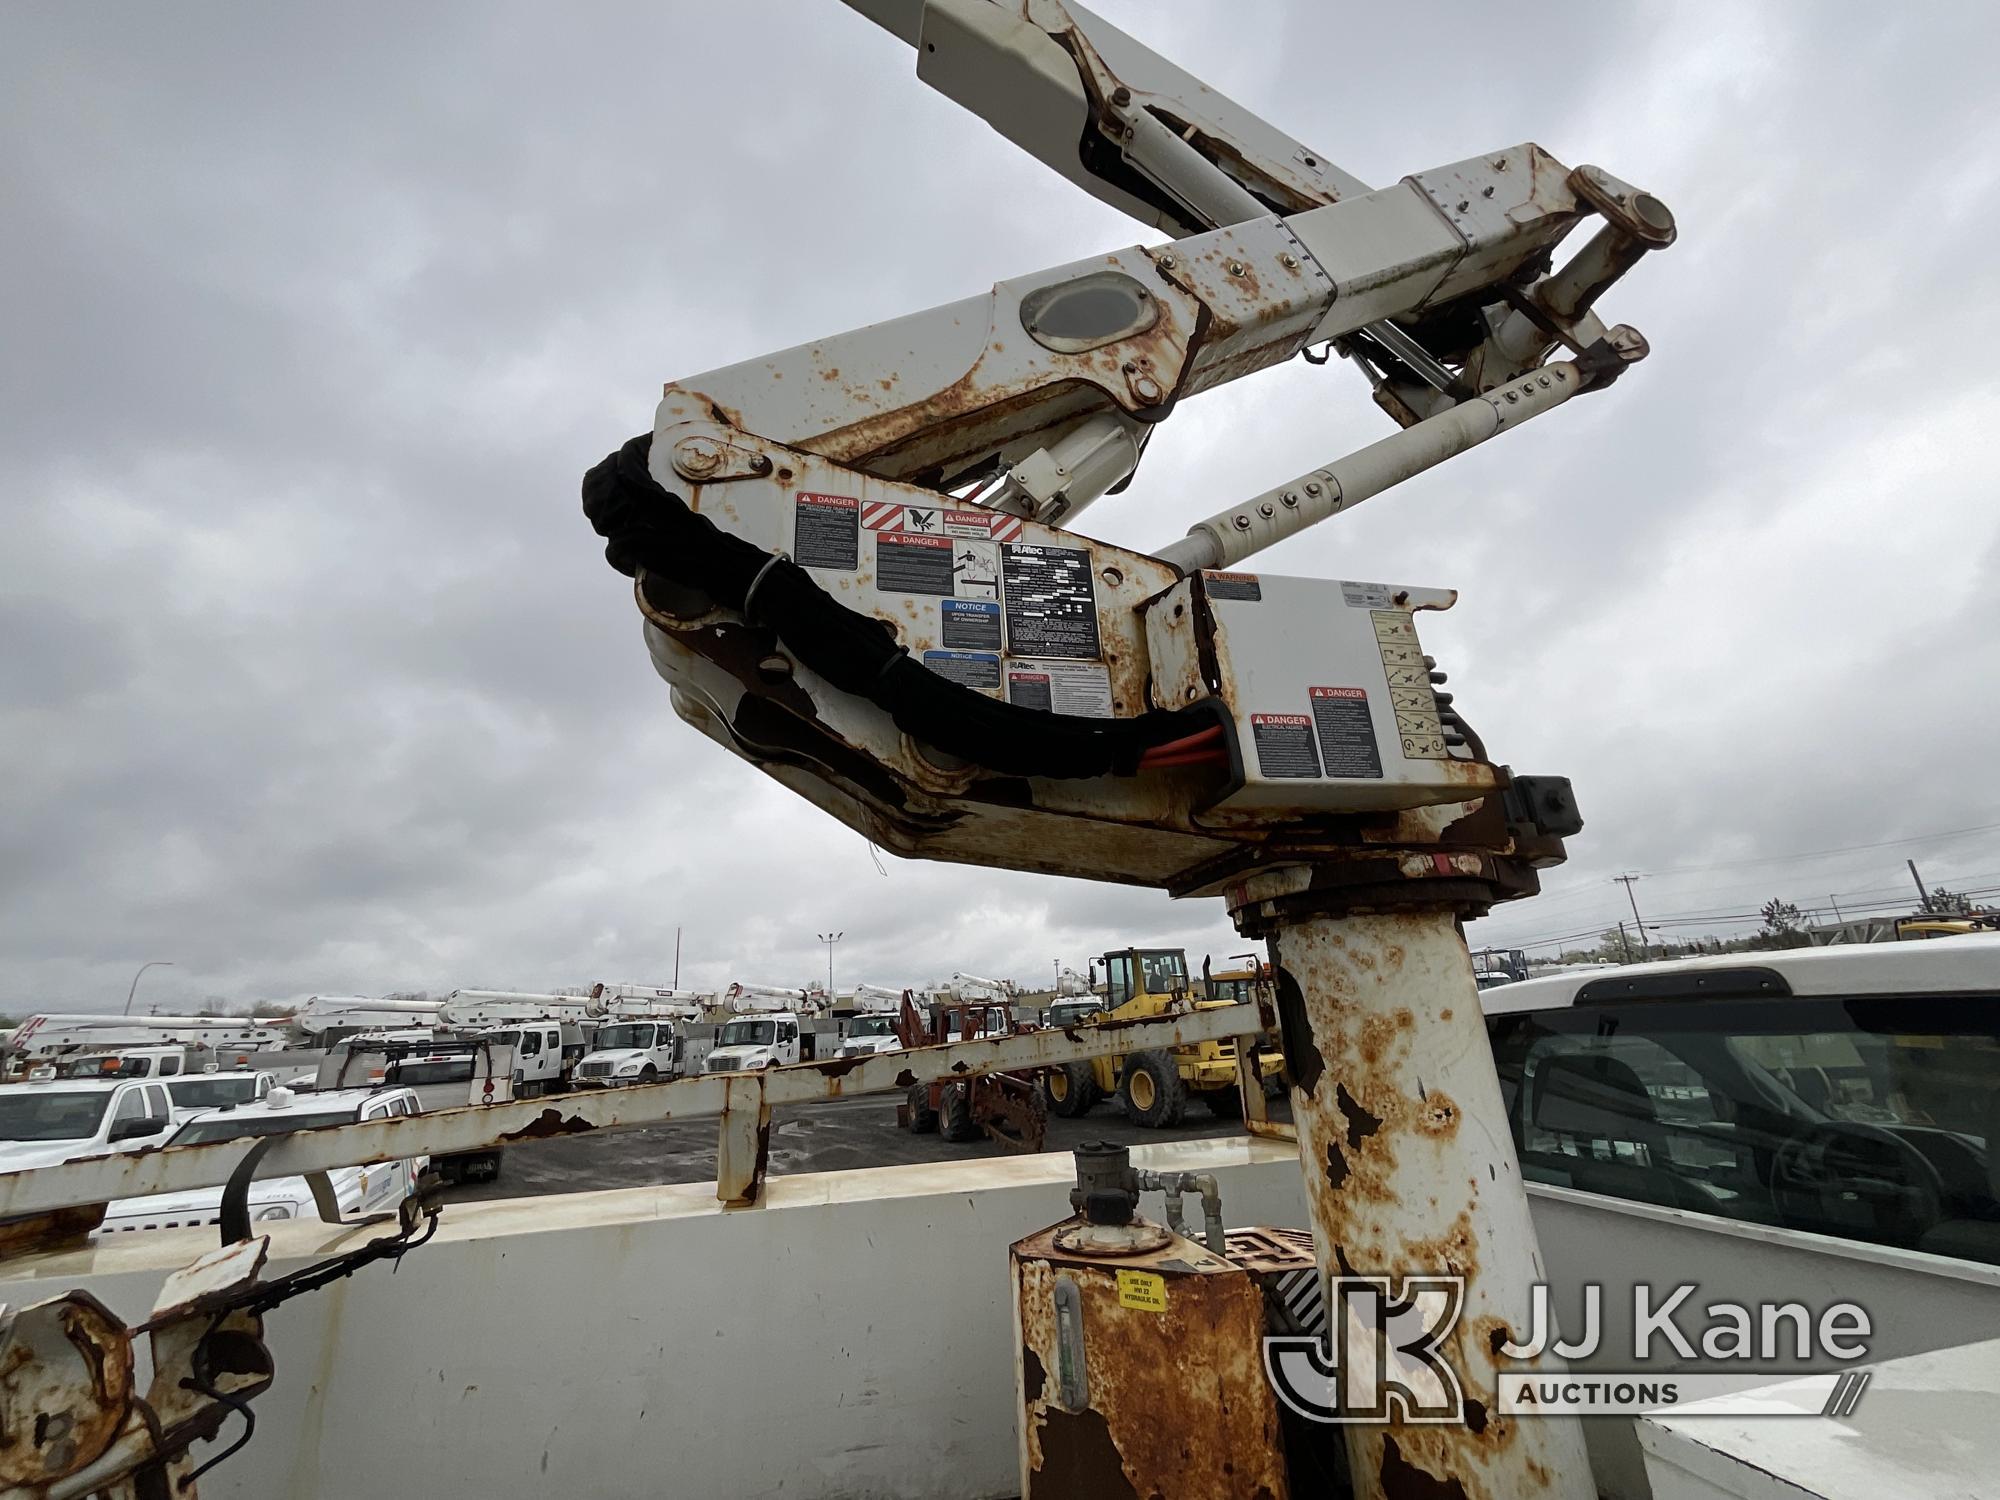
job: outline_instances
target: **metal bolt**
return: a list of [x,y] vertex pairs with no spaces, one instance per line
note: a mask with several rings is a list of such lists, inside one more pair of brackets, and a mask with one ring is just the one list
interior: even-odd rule
[[1542,388],[1547,389],[1551,387],[1551,381],[1548,375],[1542,375],[1538,377],[1538,383]]
[[1504,157],[1494,158],[1490,164],[1493,171],[1503,172],[1508,169],[1508,160]]
[[1132,383],[1132,391],[1137,399],[1149,405],[1156,405],[1163,399],[1164,391],[1157,381],[1150,376],[1141,375]]
[[1128,87],[1118,86],[1111,95],[1111,102],[1116,106],[1123,107],[1130,104],[1132,96]]
[[1299,263],[1296,258],[1288,252],[1280,254],[1279,261],[1281,266],[1288,270],[1296,269]]
[[1267,501],[1259,504],[1257,508],[1260,515],[1267,519],[1273,518],[1275,510],[1271,503]]
[[1460,200],[1456,206],[1457,211],[1463,213],[1469,209],[1469,200]]
[[1321,493],[1321,485],[1316,481],[1308,481],[1304,487],[1308,495],[1316,496]]
[[1505,399],[1509,404],[1518,402],[1518,396],[1516,392],[1510,389],[1505,394]]
[[1249,531],[1253,524],[1248,515],[1240,513],[1231,519],[1233,527],[1240,531]]
[[1228,274],[1233,277],[1242,277],[1246,272],[1246,268],[1241,262],[1232,259],[1226,263],[1226,269]]
[[768,474],[772,468],[772,461],[767,455],[757,454],[752,457],[749,465],[753,473],[761,475]]
[[1288,490],[1282,493],[1280,497],[1281,503],[1288,508],[1296,508],[1299,502],[1297,492]]
[[1169,271],[1177,269],[1177,259],[1171,254],[1162,254],[1158,259],[1157,264],[1162,270]]
[[1490,184],[1482,188],[1482,196],[1489,199],[1493,197],[1495,192],[1495,187]]

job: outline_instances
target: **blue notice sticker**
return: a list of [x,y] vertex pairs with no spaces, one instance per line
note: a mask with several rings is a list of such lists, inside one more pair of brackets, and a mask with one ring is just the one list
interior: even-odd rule
[[999,651],[1002,645],[1001,610],[997,602],[977,600],[945,599],[940,602],[942,617],[942,642],[945,647],[957,650]]
[[983,653],[945,650],[930,650],[922,655],[926,667],[951,681],[967,687],[982,690],[998,689],[1001,684],[1000,658],[996,655]]

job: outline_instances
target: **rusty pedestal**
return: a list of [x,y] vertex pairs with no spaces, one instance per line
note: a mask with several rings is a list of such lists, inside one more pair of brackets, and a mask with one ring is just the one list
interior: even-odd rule
[[1390,1500],[1417,1494],[1466,1500],[1590,1499],[1594,1493],[1580,1425],[1574,1417],[1521,1420],[1499,1414],[1495,1395],[1498,1346],[1527,1327],[1532,1285],[1546,1278],[1483,1025],[1478,992],[1456,917],[1492,899],[1481,887],[1497,871],[1490,856],[1438,857],[1426,850],[1390,867],[1405,878],[1394,884],[1356,882],[1352,866],[1279,869],[1253,876],[1231,892],[1232,912],[1244,932],[1270,941],[1316,1256],[1323,1277],[1442,1275],[1464,1279],[1464,1306],[1443,1348],[1466,1396],[1463,1423],[1350,1425],[1344,1429],[1356,1495]]

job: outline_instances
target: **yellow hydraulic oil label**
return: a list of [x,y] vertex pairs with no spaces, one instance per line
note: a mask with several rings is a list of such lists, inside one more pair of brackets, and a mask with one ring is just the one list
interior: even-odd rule
[[1117,1276],[1118,1295],[1121,1306],[1145,1311],[1164,1312],[1166,1308],[1166,1285],[1163,1277],[1157,1274],[1137,1271],[1118,1271]]

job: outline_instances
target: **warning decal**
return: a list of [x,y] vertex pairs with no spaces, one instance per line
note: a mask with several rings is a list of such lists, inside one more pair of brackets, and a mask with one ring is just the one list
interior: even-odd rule
[[1115,1274],[1120,1305],[1127,1308],[1163,1313],[1167,1307],[1166,1284],[1164,1277],[1156,1273],[1121,1269]]
[[1365,582],[1341,581],[1340,585],[1346,606],[1376,609],[1388,606],[1391,602],[1389,587],[1385,584]]
[[1018,540],[1023,533],[1023,522],[1021,517],[986,510],[948,510],[943,511],[943,527],[946,535],[981,538],[999,542]]
[[1087,549],[1009,543],[1002,548],[1007,649],[1016,655],[1091,659],[1101,655],[1090,555]]
[[1424,660],[1410,612],[1377,608],[1370,614],[1390,691],[1401,751],[1405,759],[1449,759],[1428,666]]
[[1260,774],[1267,779],[1284,778],[1316,779],[1321,773],[1314,737],[1313,719],[1303,714],[1253,714],[1250,718]]
[[793,559],[801,567],[853,571],[858,563],[858,519],[861,507],[857,497],[797,491]]
[[1100,663],[1053,660],[1034,661],[1010,660],[1007,665],[1007,698],[1012,704],[1065,714],[1101,718],[1112,718],[1112,701],[1108,668]]
[[1000,596],[998,549],[993,542],[952,539],[953,556],[952,567],[956,593],[960,598],[998,600]]
[[966,687],[982,690],[994,690],[1001,686],[1000,658],[996,655],[962,651],[932,650],[923,653],[923,661],[928,668],[951,681]]
[[934,536],[943,534],[939,508],[911,506],[902,503],[877,501],[863,506],[861,512],[861,524],[872,531]]
[[1311,686],[1309,692],[1313,718],[1326,777],[1377,778],[1384,776],[1366,692],[1360,688]]
[[940,604],[942,615],[942,642],[945,647],[956,650],[1000,650],[1002,646],[1001,610],[997,602],[962,599],[944,599]]
[[880,591],[948,597],[954,593],[952,540],[942,536],[926,536],[877,532],[875,587]]
[[1230,600],[1262,602],[1261,584],[1256,574],[1206,571],[1203,575],[1206,596],[1212,600]]

